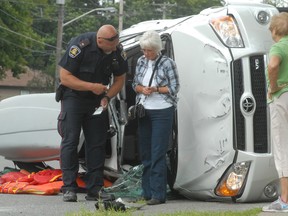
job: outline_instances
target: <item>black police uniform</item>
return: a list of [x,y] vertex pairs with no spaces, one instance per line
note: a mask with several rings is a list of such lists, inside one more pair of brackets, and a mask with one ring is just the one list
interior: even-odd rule
[[[79,142],[79,138],[82,128],[85,138],[85,152],[87,171],[85,176],[86,186],[88,193],[93,194],[98,193],[99,189],[103,186],[103,177],[105,157],[105,146],[109,124],[108,119],[108,112],[107,110],[98,115],[93,115],[95,108],[100,106],[100,101],[104,95],[97,95],[89,91],[78,91],[67,88],[65,89],[61,103],[61,111],[58,117],[58,131],[62,138],[61,145],[61,167],[63,174],[63,184],[62,191],[64,194],[67,190],[76,192],[77,186],[76,179],[79,167],[77,148]],[[128,66],[125,54],[121,46],[117,46],[117,50],[108,55],[104,53],[96,44],[96,32],[89,32],[72,39],[62,59],[60,60],[59,65],[73,74],[73,75],[82,80],[95,83],[101,83],[105,85],[109,84],[111,76],[119,76],[128,71]]]

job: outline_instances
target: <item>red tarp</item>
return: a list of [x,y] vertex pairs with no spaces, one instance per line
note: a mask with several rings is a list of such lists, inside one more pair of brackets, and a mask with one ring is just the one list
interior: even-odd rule
[[[24,170],[20,170],[19,172],[11,172],[4,174],[0,177],[0,193],[17,194],[30,194],[49,195],[53,195],[58,194],[63,183],[61,179],[62,175],[62,171],[59,169],[47,169],[34,173],[30,173]],[[77,181],[78,187],[85,188],[85,184],[83,180],[78,176]],[[104,179],[104,187],[108,187],[112,185],[112,183]]]

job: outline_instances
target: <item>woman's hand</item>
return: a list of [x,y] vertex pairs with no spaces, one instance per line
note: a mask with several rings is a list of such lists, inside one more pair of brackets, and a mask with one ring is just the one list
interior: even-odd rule
[[283,84],[279,86],[276,86],[276,87],[272,89],[269,87],[267,94],[268,99],[272,99],[272,94],[273,94],[279,91],[285,87],[286,85],[287,87],[287,84]]
[[138,85],[136,89],[138,93],[140,93],[145,95],[149,95],[153,93],[153,92],[157,92],[157,87],[153,86],[155,87],[142,86]]
[[142,90],[142,94],[147,95],[151,95],[149,94],[153,93],[153,91],[152,87],[145,87],[143,86]]

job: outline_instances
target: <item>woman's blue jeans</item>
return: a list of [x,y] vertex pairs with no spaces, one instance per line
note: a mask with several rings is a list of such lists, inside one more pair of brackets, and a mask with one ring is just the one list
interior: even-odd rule
[[171,134],[174,112],[175,109],[173,105],[172,107],[166,109],[154,110],[146,110],[146,114],[145,117],[139,119],[139,123],[138,127],[139,131],[139,144],[140,156],[142,163],[144,167],[143,171],[142,180],[143,197],[146,199],[150,199],[153,198],[162,201],[166,201],[167,181],[167,176],[166,155],[169,143],[169,138]]

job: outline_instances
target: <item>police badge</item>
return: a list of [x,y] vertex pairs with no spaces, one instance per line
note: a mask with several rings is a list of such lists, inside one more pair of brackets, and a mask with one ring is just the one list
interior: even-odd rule
[[69,51],[69,56],[72,58],[74,58],[81,53],[81,50],[78,46],[74,45],[72,46],[71,47]]

